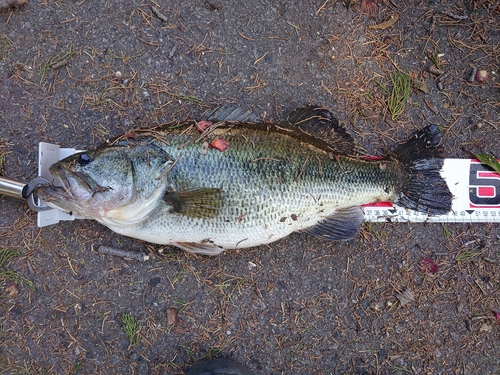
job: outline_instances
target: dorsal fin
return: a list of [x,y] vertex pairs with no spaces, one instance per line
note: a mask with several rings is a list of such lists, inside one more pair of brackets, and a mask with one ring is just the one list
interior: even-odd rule
[[247,122],[254,123],[260,121],[259,117],[255,115],[252,111],[244,109],[236,105],[232,104],[226,104],[216,108],[206,113],[201,119],[204,120],[215,122],[229,121],[230,122]]
[[330,111],[322,107],[314,105],[310,105],[304,107],[298,108],[293,111],[284,119],[280,121],[280,124],[299,128],[304,132],[312,136],[320,139],[332,146],[338,152],[346,154],[352,154],[354,149],[354,141],[343,126],[339,124],[337,120]]

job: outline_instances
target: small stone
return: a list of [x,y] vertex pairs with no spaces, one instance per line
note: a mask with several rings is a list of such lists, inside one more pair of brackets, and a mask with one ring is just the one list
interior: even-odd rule
[[476,81],[482,83],[487,81],[488,79],[488,72],[485,70],[479,70],[476,72],[475,79]]
[[383,309],[384,305],[382,302],[377,301],[370,304],[370,308],[375,311],[379,311]]
[[486,323],[485,323],[483,324],[482,324],[480,328],[480,332],[482,332],[491,333],[492,331],[492,326]]
[[387,355],[387,351],[384,349],[380,349],[377,354],[378,358],[379,361],[383,360],[386,356]]

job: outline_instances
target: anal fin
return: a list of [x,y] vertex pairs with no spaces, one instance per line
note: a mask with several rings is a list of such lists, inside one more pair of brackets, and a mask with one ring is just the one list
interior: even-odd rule
[[306,232],[314,236],[335,241],[345,241],[357,237],[360,231],[364,216],[362,209],[357,206],[339,210],[332,216],[325,218],[324,220],[312,227],[307,229]]
[[220,254],[220,253],[225,250],[221,247],[214,244],[215,243],[208,241],[200,243],[194,242],[181,242],[173,243],[174,246],[181,248],[181,249],[191,253],[202,254],[206,255],[213,256]]

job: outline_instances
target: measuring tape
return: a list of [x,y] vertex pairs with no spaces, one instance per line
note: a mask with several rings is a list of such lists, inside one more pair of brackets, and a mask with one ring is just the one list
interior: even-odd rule
[[[441,173],[453,195],[452,208],[448,214],[435,216],[429,216],[423,213],[401,207],[388,202],[382,202],[364,205],[365,221],[374,222],[411,222],[474,223],[485,222],[500,223],[500,174],[493,171],[475,159],[445,159]],[[48,168],[54,163],[79,151],[72,148],[62,148],[57,145],[41,142],[39,146],[39,175],[51,181],[52,177]],[[46,211],[38,212],[37,225],[41,227],[55,224],[62,220],[74,220],[74,217],[58,210],[53,209]]]
[[386,202],[364,205],[365,221],[374,222],[439,222],[446,223],[457,222],[461,223],[500,222],[500,174],[493,171],[475,159],[445,159],[441,173],[453,195],[451,211],[445,215],[429,216],[427,214],[408,209]]

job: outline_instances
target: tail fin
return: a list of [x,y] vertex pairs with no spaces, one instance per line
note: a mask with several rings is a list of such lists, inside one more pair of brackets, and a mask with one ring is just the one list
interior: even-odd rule
[[432,215],[446,214],[451,210],[452,200],[452,195],[445,180],[441,176],[440,172],[443,166],[443,159],[439,159],[440,153],[439,143],[441,136],[437,125],[430,125],[418,131],[405,143],[396,149],[393,156],[399,161],[407,178],[403,183],[400,197],[395,202],[404,207]]

